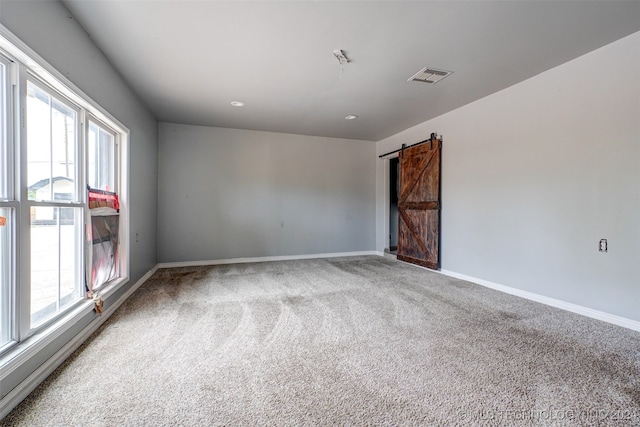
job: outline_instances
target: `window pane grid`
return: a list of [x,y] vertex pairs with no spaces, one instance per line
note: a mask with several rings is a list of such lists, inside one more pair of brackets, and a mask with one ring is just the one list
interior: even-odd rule
[[76,177],[77,135],[77,114],[75,110],[50,95],[32,82],[27,83],[27,122],[28,196],[29,200],[61,200],[78,201]]
[[83,208],[48,206],[33,206],[31,212],[31,326],[36,327],[82,298],[83,282],[78,279],[82,276],[81,247],[80,237]]
[[16,259],[15,255],[17,248],[15,239],[16,233],[15,220],[17,216],[16,209],[19,203],[14,200],[14,165],[9,137],[10,112],[8,102],[10,93],[7,75],[9,61],[4,56],[0,56],[0,168],[2,172],[0,176],[0,351],[8,346],[15,339],[14,330],[16,323],[14,318],[15,314],[15,283]]
[[[7,143],[7,96],[6,73],[6,65],[0,62],[0,168],[5,171],[9,171],[10,163],[9,147]],[[0,174],[0,200],[7,200],[11,198],[12,194],[10,194],[11,184],[11,176],[8,174]]]
[[90,120],[87,145],[88,155],[88,185],[92,188],[114,192],[116,188],[115,177],[115,151],[116,147],[115,140],[115,135],[94,122]]
[[85,208],[80,202],[77,179],[78,169],[78,112],[46,89],[33,82],[27,81],[27,168],[28,204],[30,211],[30,269],[29,308],[31,329],[41,326],[83,298],[83,249],[82,234]]

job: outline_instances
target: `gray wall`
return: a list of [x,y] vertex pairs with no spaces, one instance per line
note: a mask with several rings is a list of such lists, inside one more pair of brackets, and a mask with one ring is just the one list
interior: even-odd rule
[[[640,32],[630,36],[491,96],[378,142],[379,154],[424,139],[433,131],[444,136],[443,152],[442,269],[447,270],[640,321]],[[386,240],[385,177],[388,161],[379,160],[377,176],[377,248],[383,248]],[[598,240],[608,238],[609,253],[598,253]],[[603,66],[614,75],[599,75]],[[441,84],[455,84],[455,75]]]
[[156,216],[155,212],[157,200],[157,120],[137,98],[80,26],[76,22],[66,8],[59,1],[11,1],[1,0],[0,5],[0,22],[106,110],[130,129],[130,189],[131,277],[134,282],[156,265]]
[[[130,221],[131,281],[105,303],[105,309],[123,292],[156,265],[157,191],[157,121],[139,101],[84,31],[70,15],[65,7],[57,1],[11,1],[1,0],[0,5],[0,22],[95,101],[130,129]],[[82,319],[64,336],[53,342],[43,351],[34,355],[30,361],[4,380],[0,386],[3,396],[65,344],[72,336],[90,322],[96,316],[92,315]]]
[[369,141],[349,140],[264,132],[161,123],[159,161],[159,262],[214,260],[244,257],[280,256],[355,251],[371,251],[375,249],[375,143]]

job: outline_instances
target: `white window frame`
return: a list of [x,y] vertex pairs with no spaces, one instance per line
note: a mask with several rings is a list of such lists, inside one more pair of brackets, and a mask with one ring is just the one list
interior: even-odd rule
[[[99,293],[101,298],[107,299],[130,280],[129,205],[129,129],[100,106],[2,25],[0,25],[0,54],[8,59],[7,85],[13,108],[6,111],[15,112],[8,117],[7,130],[9,140],[13,137],[14,143],[8,142],[9,148],[19,146],[19,152],[9,152],[12,177],[21,177],[8,184],[13,192],[13,200],[0,199],[0,206],[13,208],[15,216],[13,232],[16,258],[11,261],[15,264],[11,274],[18,294],[11,297],[14,320],[12,327],[13,341],[0,348],[0,382],[36,354],[71,328],[77,320],[94,311],[94,303],[90,300],[82,300],[72,308],[63,311],[54,318],[35,328],[30,330],[30,309],[29,280],[30,237],[28,231],[30,224],[30,206],[37,202],[28,200],[26,161],[26,130],[25,126],[26,104],[26,80],[35,77],[54,91],[55,96],[79,109],[77,136],[82,139],[76,155],[80,162],[76,181],[79,204],[86,210],[86,153],[84,149],[89,118],[115,132],[118,150],[116,164],[117,191],[120,203],[120,228],[119,243],[120,277],[102,286]],[[69,207],[67,202],[52,202],[52,204]]]
[[[86,123],[85,130],[85,140],[89,141],[90,124],[93,123],[103,130],[105,130],[113,136],[115,145],[114,162],[114,189],[118,189],[120,185],[120,175],[119,177],[120,169],[119,165],[120,159],[120,145],[119,140],[121,139],[119,133],[113,129],[109,124],[99,119],[90,113],[87,113],[85,123]],[[89,181],[88,173],[89,157],[89,151],[87,146],[87,151],[84,164],[87,166],[87,170],[85,174],[87,178],[87,184]]]
[[0,99],[0,115],[0,121],[3,121],[2,126],[5,130],[4,134],[0,135],[0,149],[5,151],[7,161],[6,165],[0,165],[0,167],[7,167],[8,179],[5,183],[6,187],[6,198],[0,192],[0,202],[4,202],[15,201],[14,157],[12,144],[8,144],[13,132],[13,108],[11,108],[14,92],[13,87],[15,72],[15,64],[6,56],[0,50],[0,64],[4,66],[5,72],[4,90],[6,95],[3,99]]
[[4,52],[0,52],[0,63],[5,67],[4,84],[5,97],[0,100],[2,104],[0,111],[0,118],[3,122],[4,133],[0,137],[0,149],[5,151],[5,158],[6,164],[0,166],[6,169],[7,180],[5,181],[6,193],[4,197],[0,194],[0,207],[8,209],[12,214],[7,217],[7,226],[10,230],[10,258],[4,261],[9,270],[8,279],[10,288],[8,292],[8,300],[4,309],[8,311],[11,321],[7,343],[0,343],[0,352],[15,345],[19,337],[18,324],[15,320],[18,312],[15,288],[18,278],[18,258],[17,253],[19,246],[17,239],[17,221],[20,205],[17,199],[17,193],[15,175],[16,170],[14,144],[10,143],[15,134],[14,129],[14,111],[12,107],[15,103],[16,64]]
[[[79,234],[75,238],[79,246],[75,255],[79,257],[78,261],[80,270],[75,273],[75,281],[80,282],[83,289],[84,276],[85,240],[83,236],[85,228],[84,223],[86,204],[86,191],[81,190],[86,187],[85,183],[84,162],[82,134],[82,109],[71,100],[66,97],[29,70],[21,67],[19,78],[20,95],[24,111],[21,122],[20,146],[21,150],[20,156],[21,178],[22,185],[20,189],[21,208],[20,227],[19,232],[23,248],[27,248],[22,255],[22,269],[21,273],[23,280],[19,283],[20,307],[20,336],[21,340],[31,336],[53,323],[67,312],[78,306],[85,299],[80,297],[71,305],[42,322],[31,325],[31,270],[31,219],[31,207],[38,207],[79,208],[84,209],[79,217]],[[28,196],[28,141],[27,122],[28,118],[27,105],[27,82],[31,82],[36,86],[48,94],[51,98],[55,98],[76,113],[75,133],[76,137],[74,166],[75,170],[75,185],[76,197],[74,201],[57,201],[52,198],[48,200],[30,200]],[[53,193],[53,183],[51,185]]]
[[[126,237],[123,233],[123,204],[127,201],[120,195],[123,193],[121,172],[125,172],[121,166],[121,162],[125,155],[121,142],[124,136],[116,130],[109,124],[87,111],[84,122],[85,141],[88,141],[88,137],[90,128],[90,122],[92,122],[110,133],[114,136],[115,151],[114,156],[114,187],[111,191],[117,190],[119,196],[120,210],[119,237],[118,250],[119,254],[123,247],[122,241],[126,238],[128,250],[128,229],[127,227]],[[108,282],[93,290],[104,296],[110,295],[117,287],[117,283],[120,281],[124,270],[129,276],[128,263],[129,257],[119,256],[118,263],[118,268],[121,276],[112,281]],[[89,159],[88,158],[88,148],[85,152],[85,159],[84,164],[88,166]],[[85,169],[85,175],[88,183],[88,167]],[[90,271],[87,271],[87,280],[90,280]]]

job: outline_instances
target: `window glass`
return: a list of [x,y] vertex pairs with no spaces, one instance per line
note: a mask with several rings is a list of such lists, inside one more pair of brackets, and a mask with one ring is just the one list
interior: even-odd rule
[[10,272],[13,266],[12,252],[12,228],[13,218],[12,209],[0,207],[0,348],[11,341],[11,294],[10,290],[11,278]]
[[14,208],[7,203],[14,195],[11,187],[13,183],[12,172],[13,163],[10,157],[10,153],[7,126],[9,122],[8,115],[6,71],[7,71],[6,59],[0,56],[0,96],[0,349],[12,341],[12,310],[13,306],[12,293],[12,273],[15,267],[14,260],[15,247],[13,239],[14,221]]
[[0,174],[0,200],[9,198],[9,182],[10,176],[7,172],[9,166],[6,124],[7,107],[6,102],[6,83],[5,79],[6,71],[6,66],[0,62],[0,169],[4,172]]
[[29,81],[27,85],[27,173],[28,199],[33,201],[30,207],[30,300],[31,328],[37,327],[82,298],[82,251],[83,208],[79,206],[61,206],[60,203],[79,203],[76,157],[78,143],[77,138],[77,112],[47,89]]
[[50,95],[32,82],[28,82],[27,91],[27,156],[28,196],[29,200],[56,200],[77,201],[76,186],[76,131],[77,115],[75,111]]
[[82,297],[81,240],[82,208],[50,206],[33,206],[31,210],[31,324],[32,328],[44,322],[63,310]]
[[94,122],[90,122],[88,139],[87,143],[88,157],[88,185],[92,188],[116,192],[115,179],[115,135]]

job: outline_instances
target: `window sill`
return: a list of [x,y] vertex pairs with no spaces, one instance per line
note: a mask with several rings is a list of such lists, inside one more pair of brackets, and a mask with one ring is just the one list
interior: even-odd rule
[[96,290],[96,294],[97,293],[101,299],[105,300],[109,298],[123,285],[129,281],[129,277],[120,277],[109,282],[103,285],[103,286]]
[[[24,341],[15,345],[0,357],[0,382],[14,371],[27,362],[41,351],[47,346],[64,334],[69,328],[81,319],[94,311],[94,302],[91,300],[84,300],[62,317],[41,331],[28,338]],[[128,277],[122,277],[111,282],[98,292],[102,299],[107,299],[126,283],[128,282]],[[95,314],[96,317],[100,315]]]
[[0,382],[15,370],[25,363],[48,345],[53,342],[67,331],[69,327],[80,319],[94,310],[94,302],[90,300],[85,300],[60,319],[41,331],[28,338],[23,342],[17,344],[0,358]]

